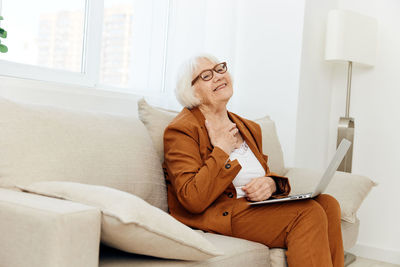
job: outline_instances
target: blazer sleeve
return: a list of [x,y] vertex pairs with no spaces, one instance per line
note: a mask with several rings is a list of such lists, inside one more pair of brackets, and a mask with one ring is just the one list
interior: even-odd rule
[[200,152],[199,135],[200,129],[190,129],[188,127],[169,125],[164,132],[164,156],[165,158],[164,165],[166,169],[166,178],[171,184],[171,188],[176,195],[178,200],[185,209],[192,213],[201,213],[215,201],[226,189],[231,183],[241,168],[238,160],[230,161],[229,156],[221,149],[215,146],[207,158],[203,159]]

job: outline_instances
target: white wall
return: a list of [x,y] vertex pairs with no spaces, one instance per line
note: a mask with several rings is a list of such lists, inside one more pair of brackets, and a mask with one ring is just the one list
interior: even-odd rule
[[238,12],[236,39],[236,66],[234,80],[234,96],[232,100],[232,110],[245,117],[253,119],[268,115],[276,122],[278,133],[284,153],[285,163],[293,167],[294,158],[296,119],[299,86],[298,82],[300,74],[300,65],[304,9],[305,1],[294,0],[274,1],[252,0],[252,1],[238,1]]
[[166,94],[164,99],[147,98],[150,102],[164,107],[177,110],[181,108],[175,98],[173,91],[175,87],[177,71],[184,60],[199,53],[208,53],[216,55],[220,60],[228,61],[228,68],[234,78],[234,95],[229,104],[230,110],[250,119],[254,119],[269,115],[276,121],[278,132],[283,149],[286,164],[293,166],[294,161],[296,119],[298,96],[298,82],[300,74],[300,64],[305,0],[287,0],[275,1],[253,0],[242,1],[238,0],[200,1],[174,0],[170,22],[171,30],[169,35],[168,48]]
[[295,161],[294,166],[299,167],[322,170],[327,166],[328,162],[327,151],[329,135],[329,128],[331,97],[331,82],[332,66],[324,60],[324,51],[326,18],[329,10],[334,8],[338,5],[336,0],[323,1],[315,0],[307,0],[305,9],[303,39],[302,47],[301,72],[299,84],[296,137],[295,154]]
[[400,187],[399,175],[400,171],[400,107],[397,103],[400,98],[400,78],[399,74],[400,56],[400,1],[392,0],[334,0],[328,1],[306,0],[299,96],[297,119],[295,166],[316,169],[324,169],[336,148],[338,118],[344,115],[345,108],[347,64],[328,63],[323,60],[326,17],[328,10],[332,8],[349,9],[378,19],[379,29],[377,60],[375,68],[363,68],[354,64],[353,68],[352,91],[350,115],[355,118],[355,133],[353,157],[353,173],[367,176],[380,184],[374,188],[363,203],[358,213],[361,223],[357,245],[351,250],[358,255],[400,264],[400,210],[396,196]]
[[[353,173],[359,173],[370,177],[380,185],[374,188],[361,207],[358,214],[361,221],[358,244],[353,250],[358,254],[368,257],[374,257],[400,264],[400,210],[398,197],[400,188],[400,105],[400,77],[399,73],[400,65],[400,1],[394,0],[339,0],[339,8],[352,10],[378,19],[378,38],[377,61],[374,68],[367,69],[353,64],[352,93],[351,100],[350,115],[355,118],[355,132],[353,158]],[[335,146],[337,123],[338,117],[343,116],[345,108],[346,80],[347,68],[339,64],[334,67],[332,90],[332,100],[330,120],[329,154],[332,154]]]
[[[227,0],[212,1],[212,0],[197,1],[191,0],[172,0],[170,19],[170,28],[168,38],[168,44],[165,97],[169,100],[161,99],[155,99],[149,97],[150,102],[166,108],[178,110],[182,108],[175,97],[174,92],[177,74],[182,63],[187,59],[195,55],[207,53],[215,55],[220,59],[228,62],[229,71],[234,72],[235,60],[235,35],[236,23],[237,1]],[[219,11],[224,9],[224,13]]]

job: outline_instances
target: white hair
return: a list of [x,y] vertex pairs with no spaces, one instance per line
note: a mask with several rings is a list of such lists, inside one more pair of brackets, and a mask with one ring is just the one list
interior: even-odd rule
[[201,101],[195,94],[194,86],[191,85],[192,80],[192,76],[194,72],[197,68],[199,64],[199,59],[206,59],[217,64],[219,62],[216,57],[208,54],[203,54],[191,58],[182,64],[178,73],[177,83],[175,91],[176,97],[182,106],[189,108],[192,108],[200,105]]

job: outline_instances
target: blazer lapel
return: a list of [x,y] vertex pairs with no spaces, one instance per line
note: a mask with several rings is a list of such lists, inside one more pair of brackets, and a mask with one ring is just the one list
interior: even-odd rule
[[205,118],[204,116],[198,107],[195,107],[190,110],[195,117],[199,123],[201,127],[202,131],[205,137],[206,135],[208,140],[207,145],[207,149],[210,151],[214,150],[213,149],[213,147],[209,138],[207,130],[205,124]]

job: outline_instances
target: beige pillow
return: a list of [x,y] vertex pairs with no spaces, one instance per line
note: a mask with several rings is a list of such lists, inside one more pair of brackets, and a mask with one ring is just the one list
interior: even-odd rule
[[[149,133],[161,162],[165,161],[164,160],[163,140],[164,130],[178,113],[177,112],[154,107],[150,105],[143,99],[138,101],[138,109],[139,117],[146,127]],[[276,174],[284,175],[286,171],[284,165],[283,154],[276,131],[274,122],[267,116],[254,121],[261,126],[262,133],[263,149],[264,154],[268,155],[269,159],[268,165],[272,171],[278,173]]]
[[161,165],[146,129],[140,120],[135,117],[128,117],[106,114],[74,111],[42,106],[19,104],[0,98],[0,186],[9,187],[18,184],[30,184],[37,181],[69,181],[108,186],[137,195],[153,205],[167,211],[166,187]]
[[277,133],[274,121],[273,122],[268,115],[264,117],[259,119],[253,120],[260,125],[262,132],[262,138],[263,154],[268,155],[268,165],[271,171],[276,173],[280,175],[284,175],[287,171],[284,165],[283,151],[282,150]]
[[[342,215],[341,213],[342,220],[352,223],[356,223],[356,213],[361,204],[372,188],[372,187],[378,185],[365,176],[358,175],[342,172],[336,172],[332,180],[324,193],[330,194],[336,198],[340,204]],[[324,173],[307,169],[295,168],[290,168],[286,175],[290,181],[292,190],[291,194],[296,194],[312,192],[321,177]]]
[[187,260],[202,260],[221,255],[212,244],[195,231],[176,220],[171,216],[163,211],[155,207],[150,205],[138,197],[134,195],[114,189],[102,186],[89,185],[70,182],[40,182],[25,186],[19,186],[22,190],[47,196],[55,197],[73,201],[99,208],[102,212],[101,241],[108,245],[122,250],[128,252],[153,256],[165,258]]
[[163,138],[165,129],[168,125],[176,116],[178,112],[163,109],[154,107],[150,105],[142,98],[138,102],[138,111],[139,117],[147,129],[152,140],[155,149],[159,157],[161,164],[164,160],[164,153]]

